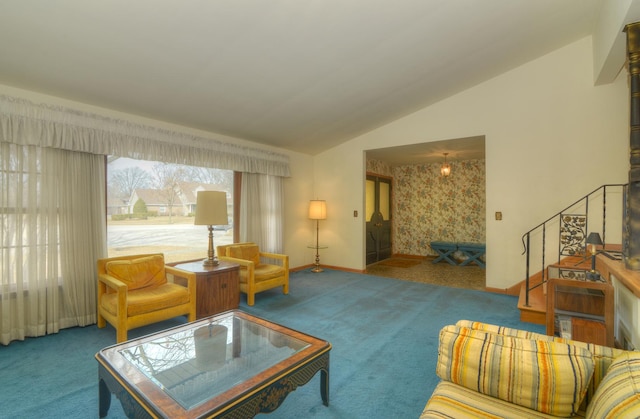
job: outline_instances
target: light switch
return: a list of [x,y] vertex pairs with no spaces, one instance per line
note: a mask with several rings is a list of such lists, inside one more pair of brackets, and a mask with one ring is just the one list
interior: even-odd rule
[[495,213],[495,219],[499,221],[502,220],[502,212],[498,211],[496,212]]
[[358,216],[358,211],[356,210],[354,210],[353,213],[354,218],[357,218]]

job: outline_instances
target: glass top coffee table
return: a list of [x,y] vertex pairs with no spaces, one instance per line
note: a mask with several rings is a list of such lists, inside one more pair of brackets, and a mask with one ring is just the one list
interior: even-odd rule
[[245,418],[274,411],[292,391],[310,381],[317,372],[321,372],[320,394],[324,405],[329,405],[329,361],[330,343],[237,310],[227,312],[105,348],[95,355],[99,365],[99,417],[106,416],[110,406],[112,392],[118,397],[128,417],[169,417],[173,418],[226,417]]

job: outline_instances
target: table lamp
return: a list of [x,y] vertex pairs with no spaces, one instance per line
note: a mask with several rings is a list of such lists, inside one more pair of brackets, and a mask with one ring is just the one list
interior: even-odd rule
[[200,191],[197,193],[196,210],[194,225],[207,225],[209,233],[208,250],[208,258],[203,261],[203,266],[217,266],[219,263],[215,256],[213,242],[213,225],[228,225],[227,204],[227,199],[226,192],[220,191]]
[[586,244],[590,247],[591,259],[592,257],[591,269],[589,273],[591,275],[587,275],[589,279],[599,279],[599,275],[597,273],[595,269],[595,265],[596,261],[595,259],[597,252],[595,247],[604,245],[598,232],[593,232],[589,234],[586,240]]

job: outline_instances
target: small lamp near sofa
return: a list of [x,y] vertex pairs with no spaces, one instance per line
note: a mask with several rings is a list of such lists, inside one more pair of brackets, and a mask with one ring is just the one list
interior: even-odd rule
[[591,264],[591,270],[587,274],[587,279],[592,280],[600,280],[600,275],[596,272],[595,267],[596,260],[595,259],[597,252],[596,246],[602,246],[603,244],[602,240],[598,232],[591,232],[586,240],[586,244],[589,248],[589,253],[590,251],[592,261]]
[[207,225],[209,230],[208,253],[208,258],[203,261],[203,266],[217,266],[219,263],[214,254],[213,235],[213,225],[228,225],[227,202],[226,192],[220,191],[200,191],[197,193],[196,210],[194,225]]
[[326,200],[311,200],[309,207],[309,219],[316,220],[316,243],[315,248],[316,252],[315,265],[311,271],[317,273],[324,271],[320,266],[319,249],[319,220],[325,220],[327,217]]

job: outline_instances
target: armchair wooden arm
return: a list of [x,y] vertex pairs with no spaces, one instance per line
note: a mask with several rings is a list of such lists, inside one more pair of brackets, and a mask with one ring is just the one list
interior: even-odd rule
[[284,254],[271,253],[265,252],[261,252],[258,254],[262,257],[278,260],[282,261],[283,267],[284,265],[288,269],[289,260],[289,256]]
[[[174,278],[177,277],[183,278],[187,280],[187,287],[190,297],[191,301],[196,301],[196,279],[197,277],[195,273],[187,271],[167,265],[165,265],[165,271],[168,275],[172,275]],[[172,282],[176,282],[172,280]]]
[[126,290],[127,287],[125,283],[107,274],[99,274],[98,277],[99,284],[99,288],[103,288],[105,292],[107,287],[114,290],[116,292],[121,289]]
[[[241,284],[248,278],[253,278],[255,275],[255,264],[253,261],[231,257],[225,256],[218,256],[218,260],[222,261],[226,261],[239,264],[241,267],[241,281],[240,279]],[[244,267],[244,273],[242,272]]]

